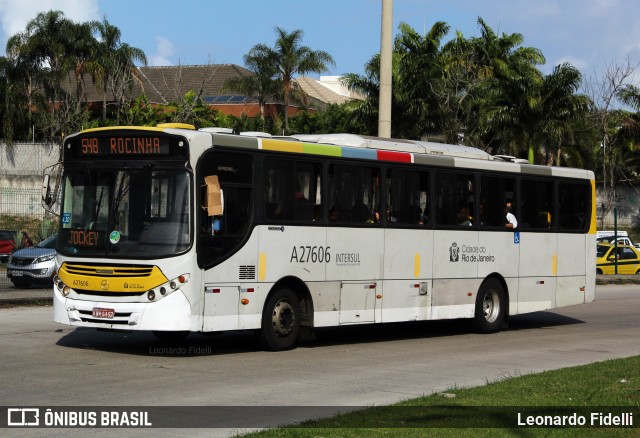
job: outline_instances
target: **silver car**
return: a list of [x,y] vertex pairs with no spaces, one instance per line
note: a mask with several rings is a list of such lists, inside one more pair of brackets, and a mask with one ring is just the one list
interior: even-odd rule
[[7,277],[11,279],[12,283],[19,288],[25,288],[31,285],[38,285],[47,286],[51,285],[55,270],[56,240],[57,235],[52,235],[34,246],[18,250],[11,255],[7,263]]

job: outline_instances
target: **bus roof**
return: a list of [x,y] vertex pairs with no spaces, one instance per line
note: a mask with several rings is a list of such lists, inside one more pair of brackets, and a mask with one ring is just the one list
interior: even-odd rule
[[360,159],[379,161],[387,161],[461,168],[493,170],[533,175],[577,178],[594,180],[594,176],[592,171],[582,169],[528,164],[527,160],[518,159],[514,157],[499,155],[493,156],[488,153],[474,147],[413,140],[380,138],[346,133],[324,134],[301,134],[289,136],[273,136],[267,133],[255,132],[244,132],[239,135],[227,128],[202,128],[198,130],[186,129],[184,125],[175,125],[167,124],[154,127],[137,127],[131,126],[109,127],[87,130],[81,133],[111,130],[159,130],[169,133],[183,135],[189,139],[192,148],[198,155],[211,146],[210,140],[205,140],[206,134],[214,137],[214,144],[240,148],[254,149]]
[[290,138],[301,141],[324,144],[338,145],[352,147],[417,153],[424,154],[431,154],[481,159],[487,160],[491,159],[491,155],[479,149],[467,146],[446,144],[423,141],[419,141],[399,139],[390,139],[375,137],[363,136],[352,134],[338,133],[336,134],[302,135],[294,135]]

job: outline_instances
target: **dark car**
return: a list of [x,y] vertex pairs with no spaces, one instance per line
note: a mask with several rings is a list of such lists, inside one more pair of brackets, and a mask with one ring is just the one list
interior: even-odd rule
[[55,268],[55,258],[56,234],[43,240],[34,246],[21,249],[13,253],[10,257],[7,264],[7,276],[16,287],[23,288],[28,287],[32,284],[46,286],[52,285]]
[[17,232],[8,230],[0,230],[0,262],[6,263],[10,255],[14,250],[16,246],[16,238]]

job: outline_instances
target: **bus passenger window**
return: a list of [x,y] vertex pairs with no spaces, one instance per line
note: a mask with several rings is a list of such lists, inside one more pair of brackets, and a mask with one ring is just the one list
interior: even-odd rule
[[[380,172],[378,168],[349,165],[331,165],[329,171],[329,201],[333,211],[329,210],[331,215],[335,213],[335,221],[365,224],[375,224],[375,211],[379,209],[380,203]],[[331,216],[328,221],[333,222]]]
[[[520,215],[516,208],[515,197],[515,178],[507,176],[482,176],[480,180],[480,225],[487,228],[508,229],[512,229],[515,223],[516,228],[520,228],[522,223]],[[508,217],[514,222],[508,222],[512,226],[507,226]],[[516,219],[511,218],[507,213],[511,213]],[[509,208],[509,212],[505,211]]]
[[475,208],[474,177],[470,174],[461,174],[445,172],[440,172],[436,174],[435,182],[436,222],[439,225],[469,228],[475,224]]
[[559,223],[560,229],[566,230],[585,231],[589,223],[591,203],[590,198],[590,188],[588,184],[570,183],[560,183],[558,192],[559,194],[558,204],[559,208]]
[[554,203],[554,196],[553,183],[542,179],[526,178],[522,178],[520,185],[521,200],[520,205],[519,227],[523,230],[551,230],[553,217],[552,210]]
[[389,169],[387,173],[387,204],[389,208],[388,222],[392,224],[415,226],[424,225],[428,223],[428,211],[429,173],[400,168],[398,169]]
[[269,158],[265,161],[264,204],[265,218],[270,221],[296,221],[313,222],[319,219],[322,210],[321,187],[321,181],[322,169],[319,163],[304,162],[274,158]]

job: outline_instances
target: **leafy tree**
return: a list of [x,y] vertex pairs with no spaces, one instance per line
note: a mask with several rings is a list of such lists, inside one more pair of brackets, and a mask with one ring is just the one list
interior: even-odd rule
[[617,200],[616,185],[620,175],[617,171],[624,156],[620,152],[620,140],[625,137],[619,135],[620,128],[624,122],[624,113],[616,109],[622,101],[620,99],[628,99],[632,97],[624,91],[629,85],[638,66],[627,59],[622,63],[612,62],[603,68],[599,74],[594,74],[585,84],[586,93],[590,96],[592,103],[592,109],[590,113],[590,117],[599,134],[599,146],[602,151],[601,172],[603,183],[603,196],[604,200],[602,214],[603,219]]
[[0,57],[0,103],[0,119],[2,123],[2,133],[4,141],[9,147],[6,151],[10,152],[14,139],[28,137],[31,129],[31,112],[29,109],[26,90],[27,90],[28,79],[21,74],[25,71],[16,66],[16,60],[4,57]]
[[169,105],[175,108],[171,117],[171,121],[191,124],[197,127],[211,126],[215,125],[217,111],[204,104],[200,95],[193,91],[188,91],[184,96],[180,102],[175,105]]

